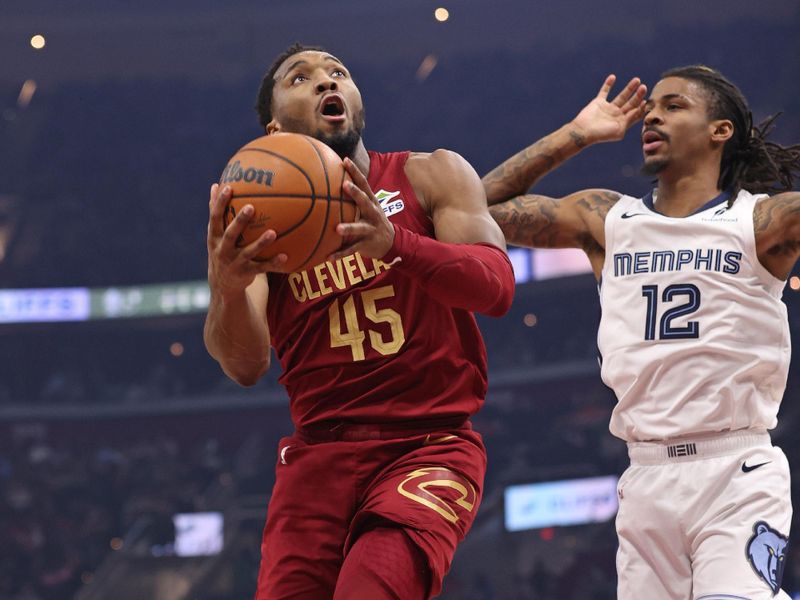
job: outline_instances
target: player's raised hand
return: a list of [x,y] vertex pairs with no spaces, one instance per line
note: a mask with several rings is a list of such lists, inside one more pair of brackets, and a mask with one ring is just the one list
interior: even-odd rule
[[394,240],[394,227],[384,213],[369,185],[367,179],[351,159],[345,157],[344,166],[352,181],[344,181],[344,192],[355,201],[360,213],[359,219],[352,223],[343,223],[338,225],[336,230],[344,239],[343,248],[331,256],[332,261],[357,252],[366,257],[375,258],[382,258],[390,249]]
[[636,77],[631,79],[623,89],[614,99],[609,101],[608,97],[616,80],[616,76],[612,74],[606,78],[597,95],[580,112],[572,122],[584,138],[587,144],[621,140],[628,128],[641,119],[644,113],[644,98],[648,88]]
[[251,205],[244,206],[225,228],[223,216],[231,196],[231,189],[227,186],[221,190],[216,183],[211,186],[209,204],[209,218],[207,242],[208,252],[208,278],[211,288],[224,294],[242,291],[251,283],[257,274],[276,270],[288,260],[286,254],[280,254],[267,261],[253,260],[256,255],[276,239],[276,231],[267,229],[255,242],[243,247],[238,247],[236,242],[244,229],[253,217],[254,210]]

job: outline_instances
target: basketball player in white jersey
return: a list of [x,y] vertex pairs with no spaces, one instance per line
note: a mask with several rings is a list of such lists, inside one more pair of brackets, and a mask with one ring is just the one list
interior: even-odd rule
[[[585,250],[599,283],[602,314],[598,336],[603,380],[619,398],[611,419],[610,432],[628,442],[631,464],[619,481],[618,597],[622,600],[712,600],[788,598],[780,589],[791,516],[789,468],[782,450],[771,445],[770,436],[785,387],[790,356],[789,328],[781,291],[800,253],[800,193],[790,191],[800,168],[800,146],[785,148],[764,140],[774,118],[755,128],[743,94],[718,72],[701,65],[668,70],[643,103],[646,89],[633,80],[613,102],[606,101],[614,77],[607,79],[600,93],[573,121],[506,161],[483,179],[492,213],[511,244],[534,247],[576,247]],[[525,193],[541,176],[590,144],[621,139],[626,129],[642,117],[643,173],[657,176],[658,187],[642,199],[600,189],[586,190],[558,199]]]

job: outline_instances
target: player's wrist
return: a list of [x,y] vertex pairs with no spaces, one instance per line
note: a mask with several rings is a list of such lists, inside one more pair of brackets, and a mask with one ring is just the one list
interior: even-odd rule
[[570,144],[574,150],[579,151],[590,145],[597,143],[599,141],[589,127],[574,119],[565,126],[565,132],[568,136],[570,140]]
[[397,259],[403,259],[408,257],[409,253],[409,247],[412,241],[413,235],[407,230],[401,227],[396,226],[391,222],[391,243],[388,250],[380,259],[382,262],[391,263]]

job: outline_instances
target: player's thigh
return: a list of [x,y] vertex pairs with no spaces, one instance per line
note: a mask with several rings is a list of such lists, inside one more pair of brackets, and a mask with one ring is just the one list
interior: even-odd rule
[[350,459],[340,443],[331,443],[308,445],[294,437],[281,439],[276,468],[276,482],[268,508],[268,514],[262,541],[262,557],[259,573],[256,600],[331,598],[344,554],[344,544],[349,530],[350,520],[355,511],[354,476],[355,471],[348,463]]
[[618,486],[619,507],[616,519],[616,526],[619,543],[617,555],[618,600],[640,600],[644,598],[656,598],[660,600],[686,600],[691,597],[692,578],[690,560],[685,551],[684,540],[676,512],[680,471],[673,466],[658,465],[654,466],[630,466],[620,478]]
[[[790,493],[789,467],[784,455],[778,447],[745,452],[736,462],[735,474],[713,509],[714,518],[710,520],[696,537],[693,561],[695,599],[711,600],[720,597],[734,598],[741,597],[753,600],[771,599],[778,595],[785,562],[792,511]],[[742,471],[740,463],[750,467],[764,463],[754,470]]]
[[352,532],[354,540],[363,531],[373,528],[376,523],[389,522],[402,526],[410,538],[426,556],[431,573],[431,594],[439,594],[444,576],[450,567],[457,546],[469,531],[479,507],[485,470],[485,450],[480,442],[474,442],[471,433],[462,438],[453,436],[445,443],[417,448],[384,470],[367,491],[353,523]]
[[392,523],[384,523],[361,533],[348,552],[340,571],[333,600],[342,600],[423,600],[428,597],[430,586],[430,572],[425,555],[402,528]]

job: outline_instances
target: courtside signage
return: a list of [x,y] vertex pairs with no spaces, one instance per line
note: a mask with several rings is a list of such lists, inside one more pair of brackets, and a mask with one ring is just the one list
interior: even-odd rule
[[616,476],[599,477],[509,486],[505,490],[505,526],[507,531],[517,531],[555,526],[574,525],[607,521],[615,515],[618,509]]

